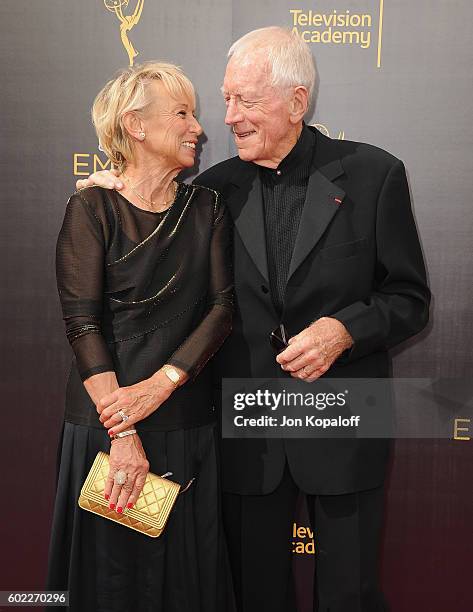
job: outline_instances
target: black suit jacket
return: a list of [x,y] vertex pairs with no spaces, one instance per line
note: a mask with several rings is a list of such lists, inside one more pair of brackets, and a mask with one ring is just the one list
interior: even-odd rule
[[[348,377],[387,377],[391,374],[388,349],[421,330],[427,323],[430,297],[421,250],[411,208],[405,170],[402,162],[386,152],[370,145],[329,139],[315,129],[316,138],[307,193],[290,266],[282,318],[292,336],[323,315],[333,317],[344,323],[354,341],[354,346],[335,363],[325,376]],[[257,165],[235,157],[216,165],[197,177],[196,183],[216,189],[223,194],[234,222],[234,261],[236,308],[232,333],[212,362],[218,378],[278,377],[285,375],[277,364],[267,336],[281,322],[273,306],[269,288],[262,195]],[[243,494],[263,494],[272,492],[281,480],[286,457],[294,478],[302,490],[314,494],[339,494],[376,487],[383,482],[389,447],[388,440],[267,440],[223,440],[222,450],[224,490]]]

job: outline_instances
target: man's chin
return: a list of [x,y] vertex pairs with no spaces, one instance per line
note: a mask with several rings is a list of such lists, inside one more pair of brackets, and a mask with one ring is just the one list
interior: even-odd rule
[[252,161],[255,159],[255,155],[253,151],[249,148],[243,148],[237,147],[238,155],[242,161]]

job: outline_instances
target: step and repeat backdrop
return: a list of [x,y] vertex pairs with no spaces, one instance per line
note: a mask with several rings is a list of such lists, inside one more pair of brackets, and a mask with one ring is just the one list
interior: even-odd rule
[[[319,75],[317,102],[307,121],[332,138],[366,141],[388,150],[405,162],[433,294],[431,323],[422,335],[395,352],[395,376],[463,378],[471,376],[473,361],[472,175],[473,7],[470,0],[199,0],[34,0],[2,0],[1,71],[1,251],[2,410],[0,420],[2,519],[0,526],[3,554],[0,589],[38,589],[43,585],[55,482],[56,448],[62,420],[64,388],[70,359],[55,286],[54,263],[55,242],[67,201],[77,179],[110,165],[98,145],[90,120],[90,108],[97,91],[120,68],[155,58],[180,64],[198,89],[198,117],[205,131],[197,165],[186,179],[235,153],[224,119],[224,105],[220,93],[229,45],[237,38],[257,26],[280,25],[293,29],[305,41],[315,56]],[[473,609],[471,570],[473,542],[473,422],[452,423],[451,440],[396,440],[390,470],[381,572],[385,590],[394,611],[465,612]],[[310,527],[302,501],[290,535],[301,612],[312,611],[312,574],[317,552],[317,533]]]

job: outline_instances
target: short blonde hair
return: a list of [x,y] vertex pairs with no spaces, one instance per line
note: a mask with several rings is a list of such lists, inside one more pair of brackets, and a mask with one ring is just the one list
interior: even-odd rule
[[108,82],[95,98],[92,109],[92,120],[96,131],[100,146],[110,159],[113,166],[120,171],[124,171],[128,163],[133,160],[134,150],[133,140],[124,127],[123,118],[126,113],[133,111],[138,113],[146,111],[153,100],[149,93],[150,85],[156,80],[161,82],[170,96],[177,99],[183,95],[194,103],[195,97],[193,85],[178,66],[168,63],[152,61],[122,71],[113,79]]

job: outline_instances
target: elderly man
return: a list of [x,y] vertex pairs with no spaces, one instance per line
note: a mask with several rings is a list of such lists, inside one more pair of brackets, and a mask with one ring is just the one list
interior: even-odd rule
[[[271,27],[249,32],[231,47],[222,90],[227,107],[226,122],[232,130],[239,155],[208,169],[195,182],[222,192],[234,221],[234,266],[237,307],[232,334],[213,361],[218,379],[291,376],[310,382],[323,375],[338,377],[389,377],[390,366],[387,350],[421,330],[428,320],[429,295],[421,250],[411,210],[405,171],[402,162],[382,150],[361,143],[330,140],[303,122],[314,91],[315,69],[308,46],[283,28]],[[241,612],[293,612],[296,608],[291,569],[290,534],[298,493],[305,492],[316,538],[316,607],[321,612],[375,612],[387,609],[379,588],[378,557],[388,443],[384,440],[280,440],[262,440],[224,440],[222,445],[223,507],[238,606]],[[291,338],[288,347],[276,356],[268,337],[282,322]],[[106,187],[112,174],[91,177]]]

